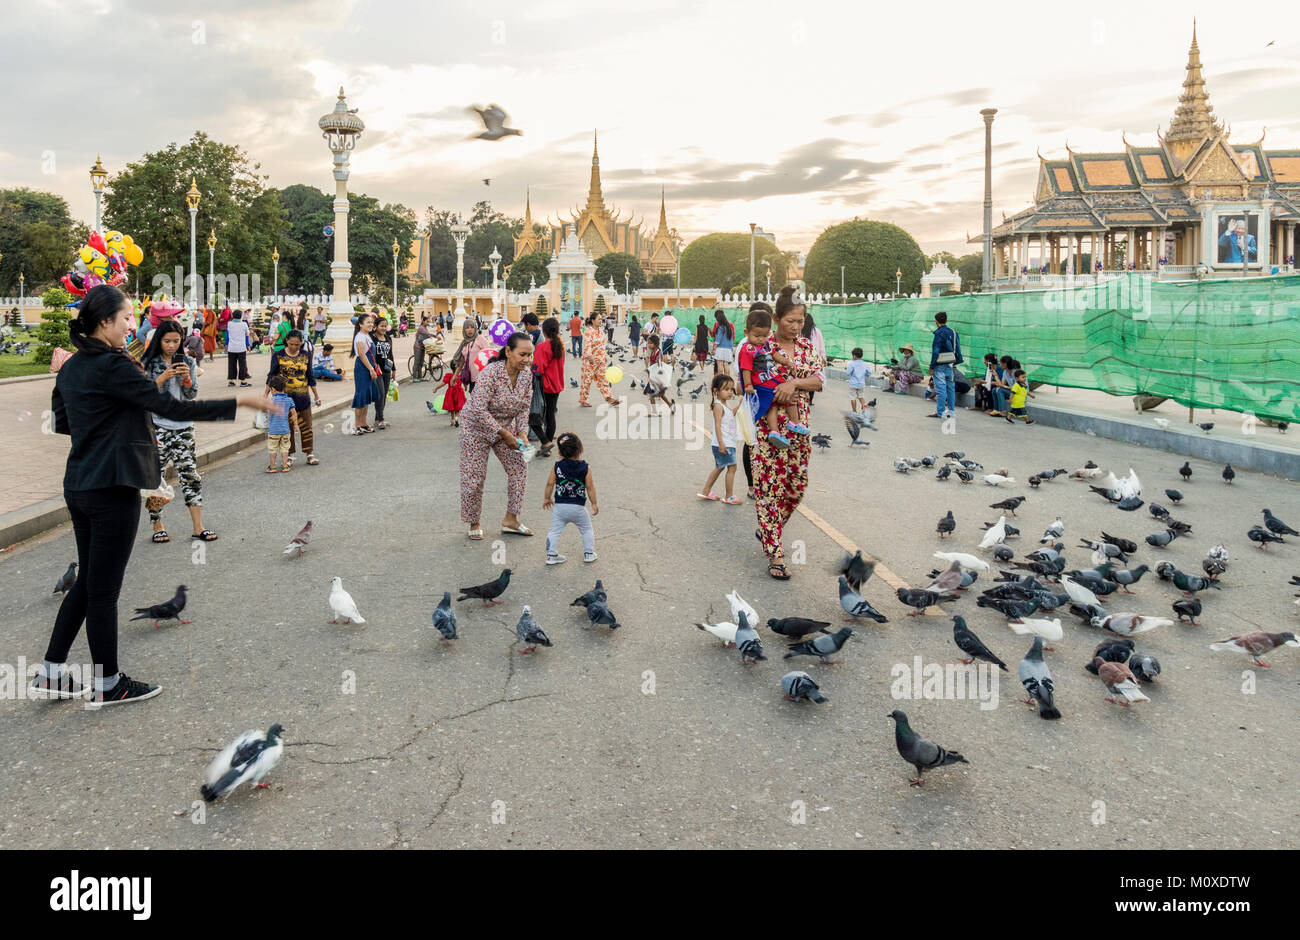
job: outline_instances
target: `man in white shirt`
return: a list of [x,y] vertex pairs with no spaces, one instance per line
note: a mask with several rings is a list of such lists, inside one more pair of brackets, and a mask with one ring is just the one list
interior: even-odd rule
[[227,339],[226,343],[228,367],[228,386],[234,387],[237,376],[241,386],[249,387],[251,383],[247,381],[250,376],[247,365],[247,356],[249,336],[248,324],[242,319],[242,311],[236,310],[227,325]]
[[323,307],[318,306],[313,316],[313,335],[311,340],[313,345],[319,345],[324,338],[329,322],[329,316],[325,311]]

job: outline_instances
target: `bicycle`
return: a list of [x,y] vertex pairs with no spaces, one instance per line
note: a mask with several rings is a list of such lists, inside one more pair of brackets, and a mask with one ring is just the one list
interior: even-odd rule
[[446,368],[441,343],[431,348],[427,346],[422,363],[418,363],[414,351],[410,356],[407,363],[408,373],[414,381],[421,381],[427,378],[435,382],[440,381]]

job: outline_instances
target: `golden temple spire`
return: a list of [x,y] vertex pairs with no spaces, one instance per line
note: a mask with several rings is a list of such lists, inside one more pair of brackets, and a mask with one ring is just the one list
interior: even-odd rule
[[656,234],[665,233],[669,231],[666,219],[666,208],[664,191],[664,187],[661,185],[661,208],[658,229]]
[[1193,33],[1182,91],[1174,117],[1165,136],[1167,141],[1198,140],[1217,134],[1218,129],[1205,87],[1196,30],[1196,23],[1194,18]]
[[592,213],[605,214],[605,209],[601,185],[599,166],[596,131],[593,131],[593,151],[590,184],[587,205],[587,211]]

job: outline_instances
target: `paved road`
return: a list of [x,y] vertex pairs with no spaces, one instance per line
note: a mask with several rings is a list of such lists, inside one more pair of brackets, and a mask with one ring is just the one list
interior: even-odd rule
[[[121,607],[162,601],[180,581],[190,586],[192,627],[123,623],[120,656],[130,674],[166,685],[156,701],[95,714],[70,703],[0,701],[0,745],[11,758],[0,780],[0,843],[13,846],[92,847],[1037,847],[1294,848],[1300,839],[1293,745],[1300,727],[1300,650],[1279,649],[1243,695],[1247,658],[1209,652],[1209,642],[1256,628],[1294,629],[1298,617],[1285,581],[1300,570],[1300,543],[1255,551],[1244,537],[1262,505],[1298,525],[1298,485],[1246,472],[1225,487],[1215,467],[1193,461],[1196,482],[1184,487],[1174,474],[1183,459],[1081,435],[962,414],[956,437],[943,436],[917,399],[881,395],[881,431],[850,452],[838,415],[845,387],[835,382],[814,407],[814,430],[832,434],[832,448],[815,452],[807,509],[787,530],[807,551],[788,584],[770,580],[753,538],[753,510],[695,500],[712,457],[675,440],[596,440],[597,413],[562,395],[560,420],[585,438],[601,492],[596,564],[583,565],[573,529],[565,537],[566,565],[544,566],[542,538],[468,543],[458,520],[456,435],[405,386],[388,431],[355,439],[326,435],[323,466],[267,477],[258,451],[208,471],[205,518],[223,537],[194,565],[189,544],[149,545],[143,524]],[[1081,668],[1100,636],[1071,618],[1050,659],[1064,720],[1046,723],[1018,701],[1014,669],[1029,644],[968,597],[953,606],[1011,667],[994,710],[970,700],[895,701],[890,692],[892,666],[955,661],[948,616],[908,618],[881,574],[864,591],[891,622],[861,625],[836,667],[798,660],[833,700],[824,707],[782,701],[780,643],[764,630],[768,662],[749,667],[691,623],[725,616],[731,587],[767,616],[840,617],[830,566],[847,543],[880,557],[896,579],[919,585],[939,548],[934,522],[951,507],[959,523],[953,547],[971,551],[996,499],[1025,493],[1017,552],[1027,551],[1057,512],[1065,514],[1068,545],[1101,529],[1139,540],[1155,528],[1146,513],[1123,514],[1074,481],[996,489],[891,472],[890,460],[956,448],[1021,480],[1045,466],[1137,468],[1149,496],[1179,484],[1188,500],[1175,512],[1195,529],[1163,553],[1188,571],[1220,540],[1233,553],[1223,592],[1207,599],[1202,626],[1164,627],[1138,638],[1165,666],[1150,703],[1127,710],[1104,702],[1101,684]],[[66,527],[0,560],[10,610],[0,626],[0,659],[41,656],[57,603],[46,594],[74,552]],[[193,823],[189,814],[205,764],[239,730],[284,723],[288,752],[268,791],[242,792]],[[430,629],[430,611],[445,589],[486,581],[500,569],[500,553],[516,573],[502,608],[458,604],[462,640],[444,648]],[[966,754],[970,764],[934,772],[923,789],[911,788],[886,713],[901,706],[922,734]],[[624,629],[587,631],[570,601],[602,577]],[[1175,594],[1150,574],[1110,609],[1166,614]],[[368,621],[364,626],[329,626],[328,579],[339,574]],[[512,628],[527,601],[556,646],[520,656]],[[313,547],[302,559],[283,559],[279,550],[308,517],[316,523]],[[543,531],[542,465],[534,465],[524,522]],[[485,522],[503,510],[503,476],[493,462]],[[1158,557],[1143,544],[1134,564]]]

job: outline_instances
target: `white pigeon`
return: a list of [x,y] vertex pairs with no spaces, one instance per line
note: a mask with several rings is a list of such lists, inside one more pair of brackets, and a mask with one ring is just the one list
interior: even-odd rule
[[245,732],[225,747],[207,769],[201,794],[206,802],[212,802],[232,791],[246,781],[254,788],[265,788],[269,786],[260,781],[278,765],[283,755],[282,726],[277,722],[266,732],[254,729]]
[[1096,627],[1101,628],[1122,636],[1131,636],[1150,631],[1159,627],[1172,625],[1174,621],[1164,618],[1143,616],[1130,612],[1122,612],[1092,619],[1091,624]]
[[1072,580],[1067,576],[1063,576],[1060,582],[1073,603],[1083,606],[1101,606],[1101,602],[1093,592]]
[[1211,548],[1207,554],[1209,558],[1224,562],[1228,561],[1228,553],[1226,549],[1221,543]]
[[1139,478],[1134,469],[1130,467],[1128,480],[1131,488],[1131,495],[1140,497],[1142,488]]
[[1103,471],[1097,467],[1081,467],[1070,472],[1069,477],[1080,479],[1094,479],[1100,476]]
[[980,549],[987,549],[1004,542],[1006,536],[1005,515],[1001,515],[997,523],[987,529],[983,538],[979,546]]
[[725,622],[713,624],[700,622],[696,624],[697,628],[709,632],[722,641],[725,647],[736,647],[736,635],[739,628],[737,623]]
[[1046,528],[1042,538],[1040,540],[1040,544],[1050,544],[1063,535],[1064,531],[1064,526],[1062,516],[1058,515],[1053,523]]
[[1015,479],[998,473],[993,473],[982,476],[982,480],[987,484],[992,486],[996,486],[1002,483],[1016,483]]
[[932,556],[948,562],[955,562],[965,569],[969,570],[982,571],[990,570],[989,564],[978,557],[969,554],[957,552],[935,552]]
[[1107,471],[1106,479],[1102,481],[1101,486],[1106,489],[1112,491],[1119,490],[1121,486],[1120,482],[1115,476],[1113,471]]
[[1157,427],[1164,431],[1169,431],[1170,422],[1169,419],[1158,417],[1154,417],[1153,420]]
[[1063,636],[1063,629],[1059,618],[1051,620],[1022,618],[1022,619],[1009,622],[1009,626],[1015,633],[1023,635],[1031,634],[1039,636],[1050,642],[1059,641]]
[[726,596],[731,608],[732,615],[735,622],[739,622],[739,615],[742,611],[747,619],[748,623],[756,625],[761,622],[754,608],[740,597],[737,591],[733,591]]
[[340,617],[347,621],[361,624],[366,622],[360,615],[352,596],[342,588],[341,578],[336,576],[331,581],[331,589],[329,602],[336,618],[329,623],[337,623]]

